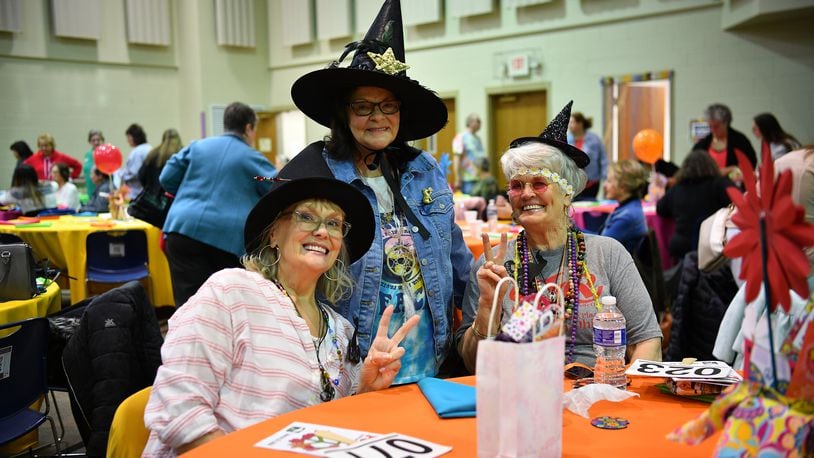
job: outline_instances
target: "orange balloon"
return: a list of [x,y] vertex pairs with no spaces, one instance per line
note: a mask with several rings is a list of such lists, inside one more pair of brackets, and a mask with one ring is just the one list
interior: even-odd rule
[[637,158],[645,163],[652,164],[662,157],[663,153],[663,138],[661,134],[655,130],[651,129],[643,129],[636,134],[633,139],[633,150]]

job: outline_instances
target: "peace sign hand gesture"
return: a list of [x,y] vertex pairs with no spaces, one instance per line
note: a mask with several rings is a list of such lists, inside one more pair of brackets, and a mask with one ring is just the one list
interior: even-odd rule
[[377,333],[370,347],[368,354],[363,363],[360,373],[358,391],[359,393],[387,388],[391,385],[401,366],[400,358],[404,355],[405,351],[403,347],[397,346],[418,323],[420,316],[416,315],[407,320],[391,337],[387,337],[393,306],[389,305],[384,311],[380,320]]
[[494,253],[488,234],[482,234],[485,262],[479,269],[477,273],[478,286],[480,290],[480,297],[479,306],[485,303],[487,307],[487,316],[493,300],[495,287],[500,280],[507,275],[506,269],[503,265],[508,245],[508,240],[506,232],[501,234],[501,240]]

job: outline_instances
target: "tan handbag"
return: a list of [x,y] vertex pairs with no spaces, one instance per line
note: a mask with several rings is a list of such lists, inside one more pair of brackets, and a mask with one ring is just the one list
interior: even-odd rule
[[700,226],[698,248],[698,263],[699,269],[705,272],[710,272],[715,270],[722,266],[728,259],[724,256],[723,251],[727,242],[726,235],[727,228],[735,226],[730,219],[734,211],[734,205],[721,208],[704,220]]

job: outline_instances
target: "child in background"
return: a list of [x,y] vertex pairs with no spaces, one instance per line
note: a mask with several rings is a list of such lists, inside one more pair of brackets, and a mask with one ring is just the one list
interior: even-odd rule
[[471,196],[476,196],[483,197],[487,202],[491,199],[495,198],[499,192],[496,180],[490,171],[490,163],[488,158],[484,157],[479,157],[474,160],[474,164],[478,173],[478,180],[472,188]]

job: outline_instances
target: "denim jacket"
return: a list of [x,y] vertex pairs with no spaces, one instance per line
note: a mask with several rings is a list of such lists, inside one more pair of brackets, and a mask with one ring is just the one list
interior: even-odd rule
[[[460,308],[468,279],[473,257],[463,239],[461,229],[454,223],[454,207],[452,195],[446,180],[433,157],[425,152],[408,163],[400,178],[401,191],[406,201],[431,235],[426,241],[419,235],[417,226],[412,228],[414,245],[420,266],[433,323],[436,360],[439,366],[445,359],[452,346],[452,325],[454,307]],[[358,328],[358,342],[364,358],[377,331],[373,329],[375,302],[379,295],[384,254],[379,211],[374,211],[376,224],[374,240],[369,251],[351,266],[351,274],[357,282],[350,297],[336,304],[338,311]],[[323,155],[335,178],[353,185],[365,195],[374,209],[378,208],[374,191],[360,179],[353,162],[334,160],[323,150]],[[429,203],[424,203],[424,191],[430,189]]]

